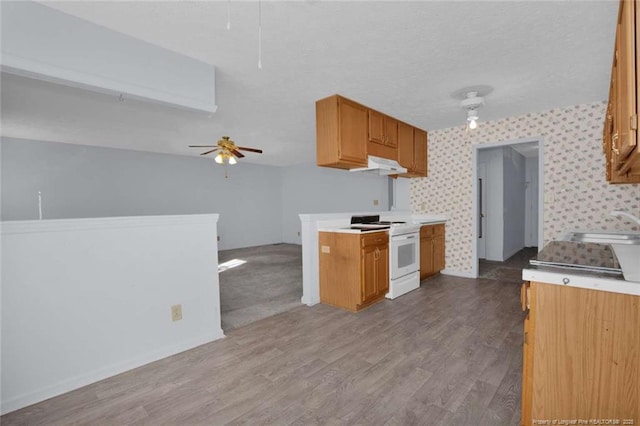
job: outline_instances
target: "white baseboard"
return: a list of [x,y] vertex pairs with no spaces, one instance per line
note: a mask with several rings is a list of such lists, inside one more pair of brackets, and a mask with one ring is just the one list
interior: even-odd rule
[[311,300],[311,298],[305,298],[304,294],[301,298],[301,303],[302,303],[308,306],[313,306],[321,302],[319,301],[321,300]]
[[134,359],[128,360],[107,366],[86,374],[65,380],[56,384],[52,385],[23,394],[6,401],[2,401],[0,410],[0,414],[5,414],[82,387],[130,370],[150,363],[225,337],[222,328],[211,334],[187,340],[179,344],[157,350]]
[[440,273],[444,275],[445,275],[468,278],[478,278],[473,273],[465,271],[460,271],[447,269],[443,269]]

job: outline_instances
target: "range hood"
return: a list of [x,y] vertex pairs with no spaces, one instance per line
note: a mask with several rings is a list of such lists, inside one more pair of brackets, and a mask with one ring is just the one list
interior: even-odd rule
[[348,171],[355,172],[364,172],[379,175],[392,175],[406,173],[407,169],[399,165],[397,161],[389,159],[373,156],[368,156],[368,167],[356,168],[351,169]]

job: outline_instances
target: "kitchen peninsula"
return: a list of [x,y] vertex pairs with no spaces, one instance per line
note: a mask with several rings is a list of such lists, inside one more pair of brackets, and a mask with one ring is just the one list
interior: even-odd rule
[[[327,233],[334,232],[353,235],[359,239],[371,232],[380,232],[374,230],[362,232],[358,230],[346,229],[351,227],[351,217],[356,216],[365,216],[378,215],[381,222],[405,222],[405,226],[414,227],[414,232],[419,232],[420,227],[446,223],[447,218],[441,215],[431,214],[414,214],[404,211],[390,211],[388,212],[371,212],[320,214],[301,214],[300,218],[302,225],[303,284],[303,293],[302,302],[310,306],[320,303],[320,268],[319,261],[320,257],[319,242],[320,232]],[[412,271],[401,271],[399,276],[404,277],[410,276]],[[377,247],[381,256],[384,248]],[[387,231],[382,232],[387,239]],[[444,250],[444,235],[442,241]],[[375,254],[375,245],[372,250]],[[406,281],[398,281],[402,284]],[[381,290],[375,292],[380,294]],[[379,240],[378,244],[383,243]]]

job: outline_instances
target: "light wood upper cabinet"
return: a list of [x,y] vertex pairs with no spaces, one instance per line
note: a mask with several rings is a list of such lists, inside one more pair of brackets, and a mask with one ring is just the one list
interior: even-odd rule
[[388,235],[384,232],[360,234],[329,232],[319,232],[319,255],[320,301],[324,303],[354,311],[358,311],[383,299],[388,291],[389,279],[389,254]]
[[[400,176],[407,177],[426,176],[427,135],[425,131],[408,125],[398,120],[338,95],[316,101],[317,164],[321,166],[346,169],[363,167],[367,165],[369,155],[395,160],[411,171]],[[399,155],[404,155],[403,159],[399,160]]]
[[369,140],[370,142],[388,146],[392,148],[397,147],[398,135],[398,121],[375,110],[369,110]]
[[428,175],[427,162],[428,136],[426,131],[416,128],[414,130],[414,152],[415,164],[414,169],[417,175],[426,177]]
[[625,425],[624,419],[633,420],[632,424],[637,424],[640,413],[640,296],[636,296],[568,286],[533,282],[524,284],[522,291],[523,308],[528,311],[525,321],[523,349],[522,425],[531,425],[533,419],[614,419]]
[[365,107],[340,96],[336,95],[316,102],[317,165],[348,169],[367,166],[368,117],[368,111]]
[[400,122],[398,125],[398,163],[409,170],[413,168],[415,163],[414,144],[414,128],[407,124]]
[[405,177],[427,177],[427,132],[401,122],[398,122],[398,160],[399,164],[408,169],[407,173],[399,175]]
[[606,158],[606,178],[611,183],[640,183],[640,148],[638,126],[638,103],[640,96],[638,56],[640,52],[640,8],[638,0],[621,0],[618,17],[612,69],[609,99],[604,125],[603,142]]
[[618,137],[614,144],[620,160],[625,160],[635,148],[637,143],[636,136],[637,123],[633,123],[634,117],[637,122],[636,93],[637,89],[636,82],[635,12],[635,1],[631,0],[621,1],[617,31],[619,36],[617,42],[617,69],[618,93],[617,102],[618,106],[616,114],[620,117],[618,129]]

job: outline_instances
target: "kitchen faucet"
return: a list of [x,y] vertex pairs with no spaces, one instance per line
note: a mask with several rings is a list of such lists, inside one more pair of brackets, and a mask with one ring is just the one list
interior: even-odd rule
[[615,210],[610,213],[610,215],[616,217],[620,217],[622,216],[626,217],[630,219],[638,225],[640,225],[640,218],[637,217],[625,211],[621,210]]

